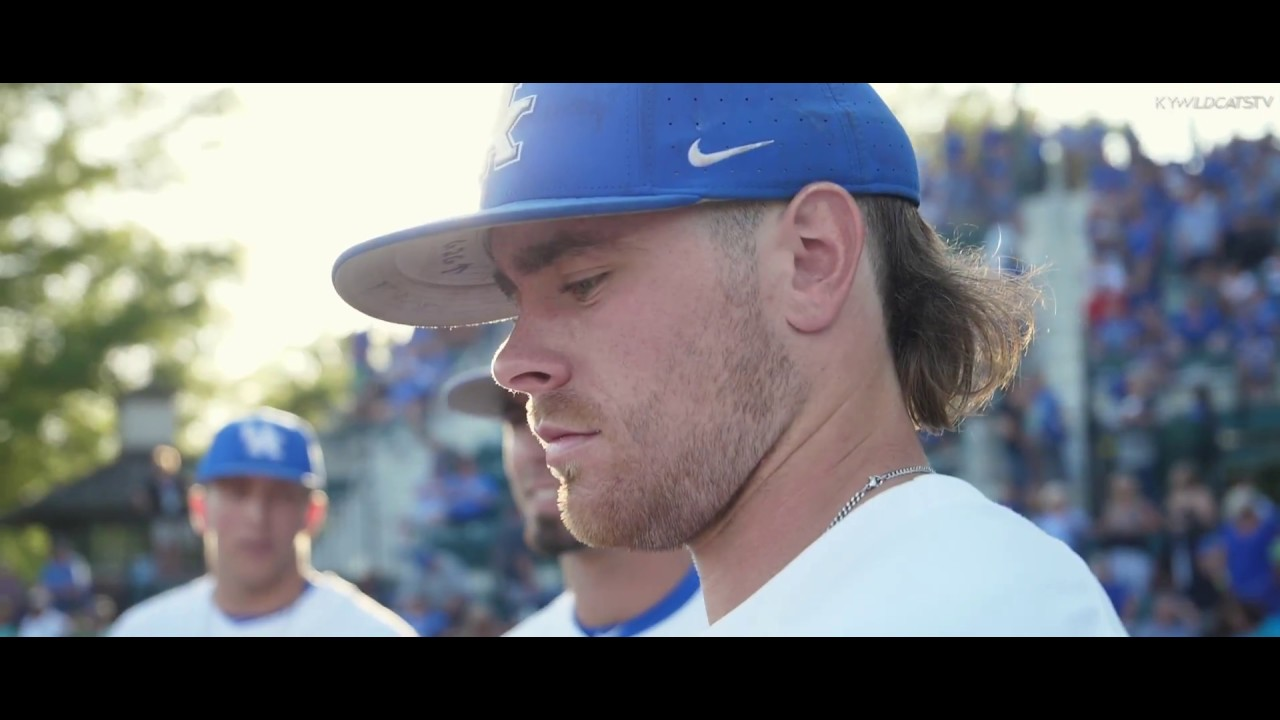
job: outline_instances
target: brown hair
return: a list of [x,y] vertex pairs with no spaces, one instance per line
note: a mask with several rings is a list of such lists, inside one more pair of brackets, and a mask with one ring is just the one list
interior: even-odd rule
[[[979,249],[952,246],[937,233],[910,202],[893,196],[856,197],[866,224],[869,251],[882,301],[886,333],[908,413],[918,429],[936,433],[955,428],[962,420],[983,410],[996,394],[1014,380],[1035,332],[1035,306],[1042,296],[1034,281],[1040,271],[1028,269],[1018,275],[995,268]],[[713,215],[716,235],[725,241],[732,255],[741,257],[753,229],[758,226],[769,203],[732,203]]]

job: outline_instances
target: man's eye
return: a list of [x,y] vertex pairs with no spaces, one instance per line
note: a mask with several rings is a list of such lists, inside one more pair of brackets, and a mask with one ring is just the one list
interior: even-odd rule
[[579,300],[584,300],[590,295],[603,280],[607,276],[607,272],[606,273],[570,283],[563,286],[562,291],[572,295]]

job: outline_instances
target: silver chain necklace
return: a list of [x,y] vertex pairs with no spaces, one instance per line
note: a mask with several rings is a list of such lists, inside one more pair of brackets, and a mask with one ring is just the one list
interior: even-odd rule
[[828,531],[832,529],[850,513],[862,500],[867,494],[888,480],[908,474],[933,473],[933,469],[928,464],[900,469],[884,474],[870,476],[866,485],[861,489],[844,505],[836,516],[827,527]]

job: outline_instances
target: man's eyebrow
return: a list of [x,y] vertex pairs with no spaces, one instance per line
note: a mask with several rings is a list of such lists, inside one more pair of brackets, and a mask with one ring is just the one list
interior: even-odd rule
[[[542,241],[527,246],[519,251],[512,261],[516,272],[524,276],[534,274],[547,268],[564,258],[582,254],[614,243],[613,239],[596,235],[591,235],[566,231],[557,233]],[[499,286],[505,289],[512,287],[512,281],[500,270],[495,270],[494,277]],[[484,239],[484,248],[491,261],[496,266],[492,250],[491,236]]]

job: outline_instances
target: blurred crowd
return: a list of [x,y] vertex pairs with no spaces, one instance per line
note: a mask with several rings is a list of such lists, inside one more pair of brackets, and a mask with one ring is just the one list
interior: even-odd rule
[[374,361],[368,336],[360,332],[351,338],[352,359],[356,369],[356,402],[350,422],[367,426],[407,425],[429,449],[412,505],[403,512],[402,553],[410,568],[408,580],[388,587],[370,581],[362,584],[366,591],[403,615],[423,636],[498,635],[553,598],[561,586],[556,567],[533,555],[523,543],[521,523],[508,494],[497,437],[470,447],[450,446],[429,428],[430,412],[441,409],[439,394],[445,382],[462,368],[484,362],[509,328],[501,325],[438,330],[416,328],[404,343],[392,343],[382,364]]
[[350,355],[354,370],[354,394],[356,399],[352,421],[367,423],[405,422],[420,424],[442,385],[456,367],[480,348],[490,346],[499,326],[477,326],[443,330],[416,328],[406,342],[389,344],[385,358],[374,358],[375,347],[368,332],[356,333],[349,338]]
[[1129,474],[1114,474],[1100,512],[1095,518],[1071,503],[1067,489],[1059,482],[1044,483],[1030,503],[1020,508],[1041,528],[1073,547],[1089,562],[1133,635],[1147,637],[1264,636],[1280,637],[1280,519],[1274,499],[1266,496],[1247,478],[1220,495],[1210,487],[1191,460],[1173,464],[1162,501],[1154,501],[1143,492],[1140,480]]
[[1075,503],[1063,452],[1068,438],[1062,402],[1033,367],[993,407],[1010,469],[1005,502],[1087,557],[1135,636],[1280,635],[1280,517],[1276,513],[1275,478],[1263,483],[1253,469],[1229,470],[1224,461],[1227,420],[1245,435],[1254,427],[1261,443],[1274,447],[1280,435],[1280,382],[1276,370],[1280,323],[1280,142],[1274,137],[1232,140],[1183,165],[1153,163],[1132,134],[1094,124],[1044,137],[1016,126],[1010,129],[946,133],[943,162],[925,167],[926,186],[935,190],[925,210],[952,221],[951,237],[980,246],[1009,269],[1018,270],[1019,198],[1045,187],[1044,147],[1052,141],[1062,150],[1067,189],[1087,191],[1090,202],[1086,231],[1092,265],[1087,309],[1087,359],[1094,395],[1090,410],[1096,450],[1086,472],[1103,496],[1092,511]]
[[50,637],[97,636],[103,634],[117,615],[116,603],[110,596],[96,591],[91,567],[67,542],[58,539],[49,559],[41,569],[35,585],[28,587],[14,574],[0,567],[0,637]]
[[[1091,198],[1087,229],[1093,268],[1087,311],[1088,374],[1096,390],[1089,420],[1100,439],[1083,478],[1070,479],[1065,454],[1069,427],[1059,395],[1034,366],[991,409],[1009,476],[1006,503],[1081,554],[1090,563],[1135,636],[1280,635],[1280,513],[1277,499],[1256,475],[1226,471],[1220,430],[1225,412],[1256,418],[1280,408],[1276,367],[1280,320],[1280,144],[1274,139],[1233,141],[1185,165],[1160,165],[1148,159],[1133,135],[1092,124],[1044,135],[1021,117],[1006,127],[946,128],[938,152],[922,158],[923,213],[945,236],[988,250],[995,261],[1017,271],[1022,200],[1047,188],[1049,144],[1062,152],[1063,182]],[[392,586],[373,578],[350,578],[401,614],[425,636],[498,634],[549,601],[561,589],[556,568],[527,551],[507,491],[497,444],[466,452],[437,444],[426,431],[417,433],[432,451],[412,506],[404,512],[404,553],[415,569],[409,582]],[[350,350],[356,373],[352,424],[424,427],[444,381],[458,368],[484,359],[505,327],[494,326],[443,331],[420,329],[377,362],[368,335],[353,336]],[[94,592],[91,569],[63,543],[31,589],[0,571],[0,635],[97,634],[115,615],[113,600]],[[924,439],[936,467],[947,472],[958,440],[951,434]],[[1160,433],[1169,422],[1183,422],[1192,430],[1172,448]],[[1080,489],[1075,482],[1105,489],[1091,509],[1076,502]],[[160,489],[153,507],[168,507]],[[476,576],[489,578],[478,593]]]
[[[1139,155],[1130,173],[1099,173],[1089,233],[1095,249],[1093,292],[1089,307],[1091,357],[1104,392],[1097,419],[1115,437],[1114,470],[1135,475],[1147,497],[1158,499],[1164,494],[1161,471],[1160,425],[1173,413],[1190,421],[1195,426],[1186,449],[1220,494],[1229,480],[1221,464],[1221,425],[1233,416],[1245,427],[1274,428],[1277,402],[1276,344],[1280,337],[1280,258],[1276,240],[1280,225],[1280,151],[1272,140],[1257,142],[1236,141],[1204,157],[1196,175],[1178,167],[1159,167]],[[1190,401],[1183,409],[1175,405],[1179,386],[1190,389]]]

